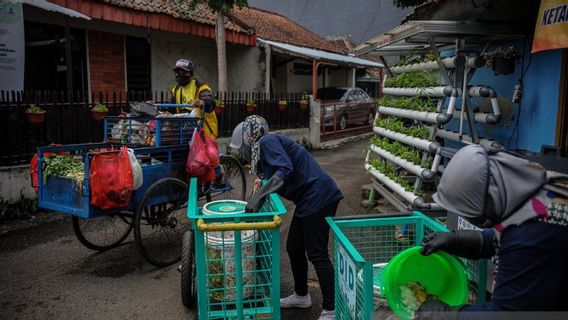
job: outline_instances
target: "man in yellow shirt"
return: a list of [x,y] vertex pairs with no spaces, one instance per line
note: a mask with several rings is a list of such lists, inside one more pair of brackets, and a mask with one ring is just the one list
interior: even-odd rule
[[[172,90],[172,102],[178,104],[191,104],[197,108],[197,114],[200,118],[203,111],[205,112],[204,121],[204,129],[207,135],[211,140],[215,141],[218,134],[218,124],[216,115],[214,111],[216,103],[212,92],[209,86],[195,78],[194,73],[194,65],[190,60],[181,58],[177,61],[174,70],[177,84]],[[177,112],[183,112],[185,108],[178,108]]]

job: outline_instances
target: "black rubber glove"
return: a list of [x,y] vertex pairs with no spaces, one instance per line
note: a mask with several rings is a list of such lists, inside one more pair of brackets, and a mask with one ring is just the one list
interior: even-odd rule
[[267,183],[260,188],[259,191],[252,195],[251,199],[249,200],[245,209],[245,212],[258,212],[260,208],[269,194],[276,192],[281,189],[284,185],[284,181],[274,174],[267,182]]
[[456,230],[458,231],[442,232],[437,232],[431,233],[425,236],[421,244],[423,246],[421,253],[426,256],[439,250],[444,251],[452,255],[470,259],[476,259],[487,258],[482,255],[484,241],[483,236],[481,231],[473,230]]
[[418,310],[414,314],[414,320],[453,320],[457,318],[457,314],[461,307],[451,307],[444,303],[438,300],[428,300],[420,306]]

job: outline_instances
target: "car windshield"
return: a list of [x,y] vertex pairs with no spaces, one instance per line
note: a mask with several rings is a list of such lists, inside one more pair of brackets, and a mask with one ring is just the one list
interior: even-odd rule
[[347,90],[339,88],[320,88],[322,89],[318,89],[317,93],[316,98],[322,100],[338,100],[342,98]]

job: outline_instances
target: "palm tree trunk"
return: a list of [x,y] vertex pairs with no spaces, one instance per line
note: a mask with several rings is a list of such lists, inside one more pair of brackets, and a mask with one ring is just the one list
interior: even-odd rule
[[227,92],[228,88],[227,73],[226,52],[225,43],[224,15],[222,11],[217,12],[216,33],[217,56],[218,62],[218,92],[223,93]]

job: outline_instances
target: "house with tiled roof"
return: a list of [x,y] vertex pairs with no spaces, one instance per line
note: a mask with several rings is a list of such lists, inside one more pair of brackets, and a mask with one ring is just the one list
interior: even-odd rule
[[[21,90],[42,90],[104,92],[140,91],[145,92],[168,92],[174,84],[172,68],[176,60],[182,57],[192,60],[196,66],[197,77],[216,89],[218,76],[215,36],[216,15],[203,5],[191,10],[187,2],[163,0],[40,0],[36,1],[23,1],[23,10],[25,37],[25,68]],[[341,85],[354,85],[355,69],[372,62],[347,55],[335,45],[282,15],[253,8],[237,8],[225,18],[227,69],[230,91],[285,92],[311,91],[314,86]]]

